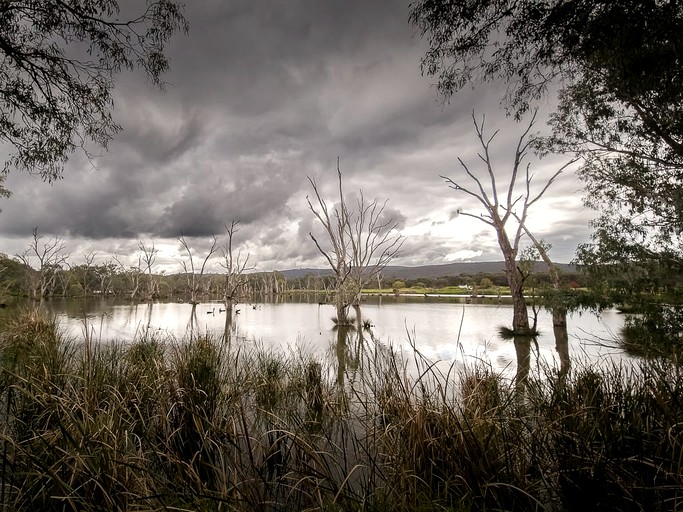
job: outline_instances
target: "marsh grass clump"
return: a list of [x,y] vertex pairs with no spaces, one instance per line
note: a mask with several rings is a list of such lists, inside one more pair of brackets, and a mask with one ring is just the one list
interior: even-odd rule
[[197,337],[184,344],[178,344],[173,347],[171,366],[169,373],[169,404],[165,417],[168,422],[166,436],[167,450],[170,455],[168,462],[174,472],[186,473],[188,482],[194,490],[200,493],[206,483],[210,488],[220,476],[215,474],[215,464],[219,457],[216,449],[224,433],[218,421],[224,395],[222,389],[224,366],[223,350],[215,341],[207,337]]
[[518,332],[511,328],[506,326],[500,325],[497,330],[500,337],[505,340],[513,340],[517,337],[534,338],[540,336],[540,331],[534,327],[532,327],[522,332]]
[[550,442],[547,455],[552,457],[548,464],[557,471],[554,475],[557,497],[566,509],[642,510],[645,505],[651,510],[677,510],[683,497],[683,453],[681,449],[682,433],[680,427],[683,411],[680,367],[665,360],[656,360],[634,367],[615,366],[585,366],[577,368],[566,382],[538,382],[532,397],[534,408],[544,412],[539,428]]
[[348,316],[344,319],[340,321],[340,320],[336,315],[330,318],[334,325],[334,328],[343,327],[349,329],[355,329],[356,325],[356,317]]
[[537,504],[521,469],[524,464],[524,445],[520,443],[521,426],[511,385],[484,364],[467,370],[460,377],[460,386],[449,385],[449,380],[453,375],[443,375],[430,366],[423,370],[417,383],[404,379],[402,385],[395,379],[389,379],[380,391],[382,397],[391,396],[391,400],[378,400],[378,407],[389,406],[389,411],[382,411],[381,416],[386,423],[381,442],[389,444],[383,450],[392,454],[391,462],[383,469],[388,473],[386,493],[400,498],[401,510],[419,509],[429,502],[434,507],[468,510],[491,510],[533,509]]
[[28,311],[18,316],[3,337],[2,358],[4,387],[2,391],[3,414],[2,437],[3,458],[1,471],[3,507],[9,510],[87,509],[90,502],[112,509],[126,508],[129,496],[143,489],[135,473],[128,469],[140,463],[133,441],[125,431],[130,419],[117,398],[110,400],[114,392],[111,368],[117,364],[117,357],[106,347],[89,350],[64,337],[54,319],[35,311]]
[[55,318],[42,314],[36,310],[26,310],[20,312],[9,324],[4,331],[1,343],[2,352],[1,359],[3,370],[11,372],[25,372],[28,376],[37,373],[38,367],[42,368],[45,375],[54,375],[61,371],[72,354],[73,344],[62,334]]
[[297,353],[274,352],[257,347],[231,346],[209,336],[177,341],[144,336],[125,344],[66,340],[54,320],[33,312],[23,312],[2,336],[0,406],[1,498],[3,510],[199,510],[291,511],[298,510],[579,510],[678,510],[683,498],[683,377],[680,366],[665,359],[651,359],[637,366],[594,366],[578,362],[561,378],[552,368],[530,374],[522,390],[483,362],[445,373],[415,350],[411,361],[376,341],[354,347],[356,363],[339,372],[340,361],[328,362]]

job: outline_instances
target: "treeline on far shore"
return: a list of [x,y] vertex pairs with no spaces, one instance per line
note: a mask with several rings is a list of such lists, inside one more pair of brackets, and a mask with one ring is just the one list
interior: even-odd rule
[[[44,291],[46,297],[87,297],[104,296],[145,300],[150,298],[164,300],[182,299],[190,294],[190,284],[187,273],[145,272],[139,268],[131,267],[127,268],[113,262],[87,265],[65,265],[51,269]],[[461,287],[465,290],[498,290],[508,285],[503,269],[498,273],[484,272],[433,277],[397,277],[387,273],[381,274],[368,285],[373,289],[388,292],[415,289],[421,292],[442,290],[454,287]],[[288,277],[287,272],[262,272],[250,271],[241,276],[243,282],[239,290],[240,298],[250,300],[260,296],[276,295],[298,291],[330,293],[334,290],[334,277],[327,271],[315,271],[294,277]],[[38,298],[41,278],[39,271],[16,259],[0,253],[0,302],[5,303],[16,297]],[[199,288],[201,297],[213,299],[223,295],[225,283],[225,274],[207,273],[200,276],[195,276],[192,285]],[[551,286],[551,277],[542,265],[538,265],[540,270],[534,271],[529,281],[530,286],[542,288]],[[563,281],[569,289],[587,287],[586,276],[577,271],[563,273]]]

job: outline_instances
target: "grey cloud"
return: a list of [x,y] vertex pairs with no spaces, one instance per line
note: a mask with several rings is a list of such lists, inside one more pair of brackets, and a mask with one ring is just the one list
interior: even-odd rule
[[428,259],[432,264],[447,263],[446,257],[452,250],[448,243],[441,241],[435,240],[427,235],[409,237],[405,239],[399,257],[395,263],[405,265],[419,265],[425,256],[425,251]]
[[385,224],[388,226],[395,226],[395,229],[400,230],[404,229],[407,225],[408,217],[396,208],[386,206],[384,210],[382,216],[379,221],[379,224]]
[[[0,204],[0,234],[6,238],[1,248],[14,246],[37,225],[43,232],[72,237],[81,247],[132,255],[137,249],[135,239],[153,239],[176,247],[175,237],[182,232],[202,251],[212,233],[222,235],[227,221],[242,220],[235,242],[252,252],[252,260],[266,266],[322,264],[322,260],[307,233],[321,229],[304,201],[311,192],[306,175],[317,179],[324,197],[334,199],[336,157],[341,156],[344,185],[350,200],[362,188],[367,198],[390,199],[384,214],[406,231],[423,222],[438,230],[447,219],[453,226],[453,240],[443,239],[432,233],[406,238],[401,261],[412,264],[440,262],[460,250],[483,251],[482,259],[500,258],[490,232],[463,239],[454,208],[476,211],[477,203],[448,188],[438,174],[459,175],[458,156],[475,165],[478,148],[469,112],[486,113],[490,129],[502,128],[494,143],[496,163],[506,170],[517,135],[516,126],[495,110],[501,92],[494,87],[462,92],[444,106],[418,68],[425,46],[408,22],[407,0],[360,1],[276,0],[267,2],[210,0],[188,3],[186,13],[191,25],[189,35],[174,38],[169,47],[171,67],[165,92],[151,88],[139,73],[125,73],[118,78],[114,116],[124,129],[112,142],[107,153],[95,159],[97,170],[77,155],[70,161],[64,180],[51,187],[27,176],[10,174],[8,185],[16,194]],[[578,220],[559,225],[548,238],[560,250],[574,253],[571,244],[587,229]],[[556,197],[575,196],[579,187],[571,175],[558,180]],[[557,200],[546,208],[565,210],[569,204]],[[551,168],[552,161],[544,160],[534,169]]]
[[[114,147],[107,160],[114,160],[113,155],[119,156],[118,161],[119,165],[127,161],[143,160],[147,165],[164,166],[180,158],[188,152],[197,147],[205,137],[207,128],[200,118],[200,113],[191,109],[175,109],[141,108],[137,102],[126,102],[125,107],[119,103],[117,110],[118,116],[123,117],[124,131],[117,136]],[[121,153],[132,153],[125,159],[120,158]]]
[[[233,183],[228,190],[216,185],[217,181],[207,177],[206,182],[188,186],[182,196],[165,209],[159,221],[159,227],[155,232],[158,236],[167,237],[181,231],[195,236],[206,235],[222,230],[224,224],[233,220],[239,220],[246,224],[270,217],[277,218],[291,194],[298,188],[298,183],[293,182],[288,176],[286,166],[273,162],[265,164],[262,170],[243,168],[232,169]],[[243,173],[249,173],[246,178]]]

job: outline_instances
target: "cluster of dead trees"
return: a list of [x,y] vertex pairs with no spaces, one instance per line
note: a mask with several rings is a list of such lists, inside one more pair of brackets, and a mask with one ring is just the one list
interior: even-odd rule
[[[460,193],[475,199],[480,207],[474,211],[458,209],[457,214],[474,218],[490,227],[495,233],[505,265],[504,270],[513,300],[512,335],[526,336],[535,334],[535,323],[531,325],[524,290],[527,274],[520,266],[519,257],[522,240],[526,237],[538,257],[547,264],[554,288],[561,288],[562,282],[558,268],[553,264],[548,253],[549,245],[535,237],[527,225],[529,209],[539,201],[564,170],[574,163],[573,159],[563,164],[536,187],[531,166],[526,160],[534,142],[530,134],[536,120],[535,113],[517,141],[509,170],[503,173],[494,168],[491,145],[498,132],[488,135],[485,130],[485,118],[478,119],[473,111],[472,119],[480,150],[477,154],[479,168],[458,158],[462,172],[457,177],[441,176],[451,188]],[[360,293],[364,286],[374,279],[399,252],[404,241],[393,221],[384,217],[386,202],[370,201],[360,191],[355,202],[346,199],[338,160],[337,165],[337,192],[334,205],[330,206],[321,194],[320,188],[314,179],[308,178],[313,191],[313,199],[307,198],[309,207],[319,222],[322,235],[310,233],[311,239],[333,272],[337,323],[350,324],[348,312],[352,305],[359,317]],[[555,325],[565,325],[566,310],[560,306],[552,313]]]
[[[32,270],[26,275],[28,295],[37,300],[61,293],[65,295],[75,286],[85,296],[93,294],[107,295],[126,294],[131,300],[150,300],[183,294],[193,306],[206,297],[218,294],[229,312],[240,299],[255,293],[277,295],[286,290],[286,281],[275,274],[254,274],[248,256],[233,247],[239,222],[233,221],[225,226],[225,235],[221,240],[214,235],[203,252],[195,248],[182,233],[177,239],[180,245],[182,274],[169,277],[155,270],[159,250],[152,243],[138,242],[137,264],[127,266],[115,255],[104,263],[95,264],[97,253],[86,253],[78,265],[70,264],[65,242],[58,237],[47,239],[34,230],[30,246],[16,259]],[[480,149],[477,155],[479,168],[458,157],[461,171],[457,177],[441,176],[458,193],[476,199],[480,209],[471,211],[458,209],[459,215],[475,218],[490,227],[495,233],[505,265],[505,273],[513,300],[512,334],[533,336],[535,325],[531,325],[524,291],[525,273],[519,264],[520,243],[526,237],[539,258],[546,263],[555,289],[562,287],[559,271],[549,257],[547,244],[535,236],[527,226],[528,210],[538,202],[558,177],[574,160],[565,163],[536,186],[527,158],[533,142],[530,132],[536,120],[535,113],[518,139],[508,172],[498,172],[491,156],[491,145],[498,132],[488,135],[485,130],[485,118],[478,119],[473,112],[472,118]],[[377,278],[384,268],[400,253],[404,240],[395,221],[386,214],[387,201],[369,200],[360,189],[350,201],[344,189],[341,168],[337,160],[334,202],[324,199],[320,185],[312,178],[308,177],[313,194],[306,199],[310,210],[318,222],[310,237],[332,272],[332,291],[338,325],[347,325],[353,322],[348,311],[355,309],[356,319],[360,320],[361,291]],[[219,258],[222,271],[219,275],[206,273],[211,258]],[[558,305],[553,314],[554,324],[563,325],[566,312]],[[179,277],[184,280],[183,286],[178,283]]]

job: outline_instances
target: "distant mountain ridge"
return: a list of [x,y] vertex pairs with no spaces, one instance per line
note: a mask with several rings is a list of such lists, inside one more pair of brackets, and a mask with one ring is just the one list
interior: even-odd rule
[[[505,266],[504,261],[494,262],[457,262],[446,264],[411,267],[405,266],[387,266],[382,273],[388,278],[407,279],[434,278],[446,276],[475,275],[480,273],[497,274],[503,274]],[[279,272],[289,279],[294,279],[308,275],[328,275],[332,273],[330,269],[318,269],[307,268],[303,269],[290,269]],[[576,272],[575,265],[560,263],[556,264],[562,272]],[[536,262],[536,271],[543,272],[548,269],[543,262]]]

